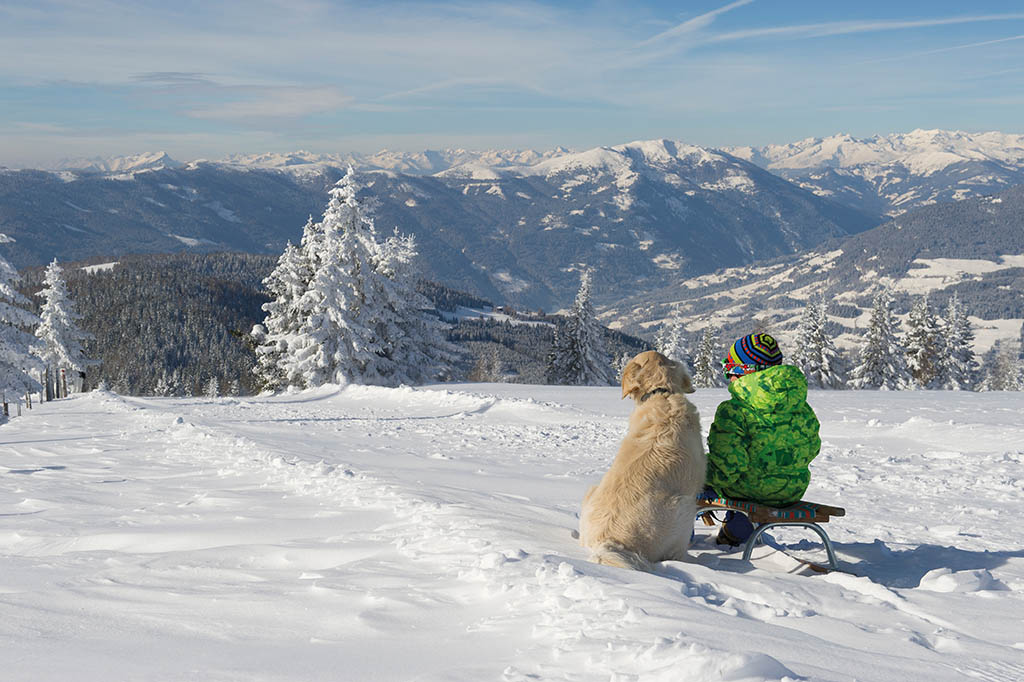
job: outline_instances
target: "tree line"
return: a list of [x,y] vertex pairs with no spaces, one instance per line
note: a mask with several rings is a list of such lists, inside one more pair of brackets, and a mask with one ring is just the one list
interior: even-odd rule
[[[828,319],[829,303],[821,296],[808,298],[796,332],[796,337],[785,361],[801,368],[807,378],[809,387],[828,389],[927,390],[1024,390],[1024,323],[1021,328],[1017,345],[998,341],[980,360],[973,349],[975,337],[965,306],[954,291],[941,310],[935,310],[927,294],[916,298],[902,329],[893,309],[893,291],[883,288],[874,296],[867,326],[858,347],[846,353],[836,346],[835,337],[840,327]],[[665,354],[686,362],[692,370],[695,386],[706,387],[726,385],[717,361],[724,353],[720,331],[712,325],[705,326],[698,336],[690,333],[676,311],[659,332],[656,345]],[[691,344],[694,348],[692,356],[687,352]],[[754,331],[771,331],[758,326]]]

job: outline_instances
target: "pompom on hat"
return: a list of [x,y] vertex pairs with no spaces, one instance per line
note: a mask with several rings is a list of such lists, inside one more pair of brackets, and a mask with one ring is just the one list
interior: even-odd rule
[[722,364],[726,374],[747,374],[767,367],[781,364],[783,357],[776,341],[772,336],[766,333],[754,333],[738,339],[734,342]]

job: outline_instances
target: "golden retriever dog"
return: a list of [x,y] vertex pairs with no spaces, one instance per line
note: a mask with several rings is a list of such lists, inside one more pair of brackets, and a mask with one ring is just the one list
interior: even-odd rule
[[583,499],[580,517],[580,543],[592,551],[592,557],[597,563],[649,571],[653,562],[686,559],[696,512],[696,496],[703,489],[706,461],[697,409],[683,395],[694,391],[691,380],[684,366],[655,351],[647,351],[637,355],[625,367],[622,377],[623,398],[630,396],[635,402],[627,433],[611,466],[598,485],[591,488]]

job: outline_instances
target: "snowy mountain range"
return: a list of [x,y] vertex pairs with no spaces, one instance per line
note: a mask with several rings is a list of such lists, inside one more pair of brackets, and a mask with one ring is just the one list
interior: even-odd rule
[[[431,174],[400,173],[389,169],[373,169],[366,175],[377,202],[378,227],[387,234],[395,227],[418,237],[426,277],[495,300],[530,307],[558,308],[571,300],[579,283],[577,269],[596,268],[595,295],[611,301],[640,288],[656,288],[688,276],[795,252],[872,227],[877,218],[824,199],[741,159],[708,149],[660,140],[599,148],[576,154],[494,153],[490,155],[379,156],[375,163],[445,170]],[[0,229],[18,240],[7,251],[18,266],[135,252],[164,252],[188,249],[279,253],[288,240],[296,241],[308,216],[322,214],[328,189],[343,171],[319,156],[240,158],[235,163],[203,162],[126,172],[132,161],[122,159],[111,173],[19,171],[0,173]]]
[[911,132],[859,139],[843,134],[824,138],[810,138],[789,144],[760,147],[732,147],[725,150],[789,179],[817,194],[865,210],[894,215],[925,205],[994,193],[1013,185],[1024,184],[1024,136],[997,132],[973,133],[938,130],[916,130]]
[[[558,308],[572,299],[580,267],[596,267],[595,296],[599,303],[619,301],[638,292],[677,287],[694,277],[805,251],[830,240],[848,237],[913,208],[987,195],[1024,182],[1024,135],[917,130],[910,133],[858,139],[843,135],[759,148],[739,147],[717,150],[666,140],[643,141],[582,151],[447,150],[416,153],[384,151],[372,155],[295,153],[238,155],[215,161],[177,162],[163,153],[65,163],[53,172],[0,170],[0,229],[18,239],[5,250],[17,266],[122,254],[191,250],[278,253],[287,240],[296,240],[307,217],[321,215],[328,189],[350,163],[370,174],[378,200],[378,228],[387,233],[394,227],[418,236],[426,276],[489,299],[532,307]],[[927,246],[943,229],[919,236]]]
[[899,313],[907,313],[912,297],[928,294],[934,306],[941,308],[955,291],[972,317],[978,353],[986,351],[997,341],[1016,345],[1024,318],[1024,186],[1017,186],[999,194],[921,208],[845,240],[826,243],[809,252],[743,267],[727,269],[628,298],[603,311],[602,321],[612,327],[649,337],[676,309],[694,332],[710,324],[724,328],[726,337],[746,333],[753,320],[759,320],[786,342],[792,337],[808,297],[824,295],[830,303],[829,312],[839,346],[856,347],[869,318],[871,299],[882,287],[892,287],[897,294],[896,303]]
[[[721,150],[786,178],[816,194],[875,215],[897,215],[916,207],[993,193],[1024,182],[1024,135],[995,132],[974,133],[958,131],[920,130],[861,138],[840,134],[760,147],[743,146],[725,147]],[[345,168],[350,164],[362,170],[382,170],[411,175],[451,174],[481,178],[544,174],[551,163],[580,157],[580,153],[559,147],[551,150],[498,150],[476,151],[457,149],[417,152],[382,151],[372,154],[316,153],[311,152],[240,154],[213,161],[203,160],[191,163],[213,163],[239,169],[277,170],[299,176],[315,175],[329,168]],[[122,157],[69,160],[59,163],[55,170],[117,174],[186,166],[161,152]],[[594,149],[583,155],[599,156]],[[690,145],[672,142],[682,148]]]

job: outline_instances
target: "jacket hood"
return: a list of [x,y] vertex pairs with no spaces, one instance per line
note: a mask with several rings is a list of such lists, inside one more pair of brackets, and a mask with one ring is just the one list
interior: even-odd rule
[[805,401],[807,396],[807,381],[800,369],[791,365],[777,365],[745,376],[730,383],[728,389],[732,396],[757,410],[771,412],[792,410]]

